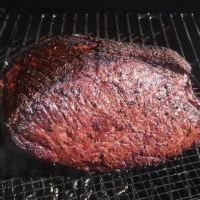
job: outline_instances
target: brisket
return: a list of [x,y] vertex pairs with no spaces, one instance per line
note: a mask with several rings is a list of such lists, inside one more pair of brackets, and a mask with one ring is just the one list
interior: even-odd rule
[[86,171],[110,171],[114,169],[127,168],[160,162],[171,156],[175,156],[200,141],[200,123],[199,100],[194,96],[189,76],[191,67],[180,55],[170,49],[127,44],[80,35],[73,35],[69,37],[59,37],[42,41],[28,49],[17,59],[7,72],[4,79],[4,87],[2,97],[5,121],[9,129],[10,135],[15,144],[37,158],[59,164],[77,168]]

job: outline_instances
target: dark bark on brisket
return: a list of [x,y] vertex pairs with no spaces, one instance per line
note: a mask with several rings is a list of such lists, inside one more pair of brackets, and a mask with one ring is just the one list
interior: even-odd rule
[[143,47],[77,35],[69,37],[47,39],[32,47],[21,56],[7,73],[4,81],[3,104],[5,111],[6,122],[9,128],[13,141],[19,146],[38,158],[57,163],[78,168],[83,170],[107,171],[117,168],[125,168],[140,165],[156,163],[168,157],[177,155],[200,140],[199,101],[193,94],[189,77],[190,71],[190,65],[174,51],[168,49],[155,47]]

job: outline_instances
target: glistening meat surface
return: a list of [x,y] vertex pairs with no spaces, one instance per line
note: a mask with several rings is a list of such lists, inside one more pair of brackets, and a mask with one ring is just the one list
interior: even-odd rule
[[23,55],[18,58],[6,74],[4,81],[3,100],[4,113],[11,137],[17,145],[37,158],[87,171],[108,171],[118,168],[127,168],[135,166],[156,163],[179,154],[184,150],[189,148],[200,140],[200,123],[199,100],[194,96],[189,78],[191,67],[180,55],[169,49],[154,47],[143,47],[135,45],[131,45],[79,35],[73,35],[69,37],[59,37],[42,41],[25,51]]

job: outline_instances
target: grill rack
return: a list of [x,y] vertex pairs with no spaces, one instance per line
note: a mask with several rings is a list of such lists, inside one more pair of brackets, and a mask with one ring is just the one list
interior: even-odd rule
[[[181,155],[157,166],[148,166],[126,170],[120,170],[110,173],[99,174],[91,173],[85,174],[71,169],[67,169],[60,166],[52,166],[46,163],[40,161],[36,161],[20,152],[14,151],[6,145],[4,137],[0,133],[0,198],[7,200],[14,199],[121,199],[151,199],[155,200],[160,199],[200,199],[200,145],[195,146]],[[26,47],[33,43],[37,43],[42,37],[49,37],[74,33],[78,33],[90,35],[103,38],[126,42],[163,46],[176,50],[191,63],[192,69],[192,84],[196,96],[200,98],[200,78],[199,74],[200,70],[200,17],[199,13],[147,13],[100,11],[67,11],[63,13],[41,13],[26,11],[15,11],[0,12],[0,63],[1,69],[5,69],[16,55],[20,54]]]

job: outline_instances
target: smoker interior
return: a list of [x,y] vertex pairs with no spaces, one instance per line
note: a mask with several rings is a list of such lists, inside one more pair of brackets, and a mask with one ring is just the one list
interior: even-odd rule
[[[195,146],[181,155],[156,166],[137,167],[129,170],[119,170],[109,173],[100,174],[94,173],[83,173],[79,171],[60,166],[53,165],[40,161],[36,160],[13,147],[4,135],[4,126],[1,122],[0,145],[0,199],[10,200],[15,199],[95,199],[118,199],[122,200],[137,199],[200,199],[200,145]],[[176,50],[191,63],[192,69],[192,75],[191,77],[194,91],[196,96],[200,97],[200,18],[199,13],[148,13],[96,11],[66,11],[62,13],[40,13],[27,10],[28,11],[22,11],[13,10],[0,12],[0,62],[1,70],[6,69],[16,56],[31,44],[36,43],[42,38],[78,33],[125,42],[145,44],[149,45],[164,46]]]

